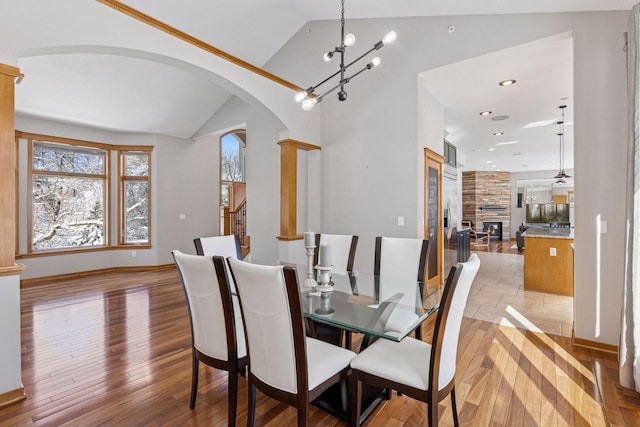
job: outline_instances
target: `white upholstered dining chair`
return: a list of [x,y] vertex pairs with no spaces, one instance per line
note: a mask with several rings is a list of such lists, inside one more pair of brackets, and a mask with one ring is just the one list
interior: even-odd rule
[[[398,238],[378,236],[376,240],[374,266],[374,275],[379,276],[384,276],[398,278],[406,278],[424,282],[428,256],[429,240],[406,238]],[[405,310],[394,310],[388,322],[387,329],[401,332],[405,330],[407,325],[412,324],[417,316],[416,314]],[[421,340],[421,325],[415,329],[416,338]]]
[[[230,257],[242,259],[241,250],[241,245],[238,236],[234,235],[223,235],[221,236],[200,237],[194,239],[195,248],[198,255],[217,256],[221,256],[226,259],[226,258]],[[228,264],[224,263],[227,270],[227,275],[233,294],[236,291],[235,284],[231,275],[228,269]]]
[[399,342],[378,339],[351,361],[352,373],[350,379],[351,407],[351,426],[359,425],[360,399],[360,388],[362,383],[394,389],[410,397],[428,403],[428,426],[436,426],[438,422],[437,404],[450,394],[451,398],[454,424],[458,425],[455,397],[455,376],[458,341],[464,309],[472,283],[480,267],[480,261],[476,254],[472,254],[467,262],[459,263],[452,267],[446,282],[437,315],[431,345],[408,336]]
[[194,408],[196,400],[200,362],[216,368],[228,371],[229,396],[228,401],[228,426],[235,426],[238,382],[238,374],[247,364],[247,355],[245,338],[237,298],[232,298],[230,287],[227,278],[225,258],[218,257],[190,255],[176,250],[172,253],[180,275],[188,306],[192,340],[192,384],[190,400],[190,409]]
[[331,385],[347,377],[349,370],[349,364],[355,355],[352,351],[312,338],[305,336],[303,311],[295,268],[284,266],[266,266],[246,263],[232,258],[227,258],[237,286],[245,329],[249,359],[248,370],[248,425],[253,425],[255,415],[256,387],[267,395],[297,408],[299,427],[308,425],[309,404]]
[[321,244],[326,244],[331,245],[333,272],[343,274],[353,271],[354,260],[359,237],[356,235],[340,235],[334,234],[320,233],[315,235],[316,245],[314,252],[314,265],[318,265],[318,252]]

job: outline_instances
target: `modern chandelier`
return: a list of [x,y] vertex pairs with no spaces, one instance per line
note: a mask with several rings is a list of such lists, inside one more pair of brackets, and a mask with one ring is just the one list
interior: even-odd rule
[[[342,7],[341,12],[341,34],[340,45],[336,47],[332,50],[324,54],[323,58],[325,62],[329,62],[338,52],[340,55],[340,62],[338,71],[314,86],[312,86],[303,91],[296,94],[295,98],[296,102],[301,103],[302,108],[306,111],[310,110],[328,94],[339,88],[338,97],[339,101],[345,101],[348,95],[345,89],[345,85],[358,75],[379,65],[381,61],[379,57],[375,57],[360,70],[348,77],[345,76],[346,71],[349,67],[362,59],[375,50],[379,50],[386,44],[393,42],[397,37],[395,32],[391,31],[385,35],[383,39],[374,44],[372,48],[345,66],[345,56],[346,48],[355,45],[355,36],[351,33],[345,34],[344,4],[346,0],[341,0]],[[315,94],[315,90],[338,75],[340,76],[339,83],[320,95]]]
[[560,164],[560,169],[558,173],[554,178],[558,179],[557,183],[562,183],[566,182],[564,178],[570,178],[571,176],[566,173],[564,167],[564,112],[566,105],[559,106],[562,114],[562,119],[556,123],[559,125],[559,130],[558,134],[559,138]]

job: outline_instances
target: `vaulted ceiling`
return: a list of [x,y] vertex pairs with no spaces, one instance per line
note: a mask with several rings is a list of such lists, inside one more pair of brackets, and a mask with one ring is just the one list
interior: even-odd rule
[[[26,77],[16,90],[16,111],[20,114],[121,131],[159,133],[185,138],[191,138],[231,96],[225,89],[180,70],[149,60],[95,53],[85,54],[70,53],[44,56],[23,56],[18,65]],[[508,123],[513,131],[528,120],[523,116],[557,118],[555,111],[534,112],[538,105],[523,105],[528,94],[545,92],[547,98],[559,105],[562,97],[572,98],[566,78],[571,78],[570,58],[558,56],[571,50],[566,38],[530,46],[534,50],[496,53],[493,57],[452,64],[447,70],[435,70],[426,78],[433,85],[434,94],[445,107],[447,131],[452,141],[463,148],[469,137],[477,139],[488,130],[477,127],[490,120],[473,116],[473,121],[463,119],[482,105],[498,114],[519,118]],[[262,66],[298,31],[309,21],[340,19],[340,1],[280,0],[193,0],[186,2],[163,0],[126,0],[122,2],[256,66]],[[347,0],[345,6],[346,19],[417,16],[562,12],[569,11],[630,10],[636,0],[538,0],[534,1],[476,0],[443,1],[437,0]],[[537,83],[496,89],[496,74],[474,75],[475,83],[469,78],[454,80],[443,78],[449,75],[469,75],[470,70],[477,70],[479,61],[491,61],[488,70],[504,70],[503,75],[534,75],[540,71],[514,68],[517,55],[527,55],[530,64],[534,55],[541,57],[540,70],[548,67],[549,61],[554,61],[558,82],[550,85],[548,80],[538,79]],[[29,37],[46,39],[50,25],[31,25],[29,29]],[[494,141],[483,136],[482,150],[488,151]],[[494,130],[505,132],[503,142],[511,138],[497,122]],[[516,149],[525,153],[522,143],[506,154],[514,157]],[[492,83],[492,87],[481,91],[481,79]],[[557,152],[557,139],[550,137],[551,151]],[[504,97],[507,90],[517,93],[517,97]],[[11,6],[14,11],[20,8],[20,1]],[[512,136],[524,142],[525,134]],[[538,163],[537,158],[529,157],[528,163]],[[503,161],[502,170],[509,170],[507,163]]]

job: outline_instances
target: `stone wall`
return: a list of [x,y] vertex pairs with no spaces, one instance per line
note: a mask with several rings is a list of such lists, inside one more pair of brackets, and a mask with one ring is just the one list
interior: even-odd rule
[[[484,221],[502,221],[502,236],[503,240],[509,240],[511,234],[510,213],[511,199],[510,172],[497,172],[470,171],[462,173],[462,220],[472,220],[476,231],[482,231]],[[480,209],[488,206],[506,208],[503,210],[492,210]]]

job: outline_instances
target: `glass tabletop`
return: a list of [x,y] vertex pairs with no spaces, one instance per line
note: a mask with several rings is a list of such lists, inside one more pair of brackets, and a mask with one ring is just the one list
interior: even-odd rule
[[333,292],[319,292],[314,288],[304,287],[307,267],[303,265],[296,265],[301,289],[301,297],[305,316],[317,322],[328,324],[352,331],[392,340],[399,341],[437,310],[441,299],[442,287],[405,278],[389,276],[378,276],[364,273],[332,274]]

